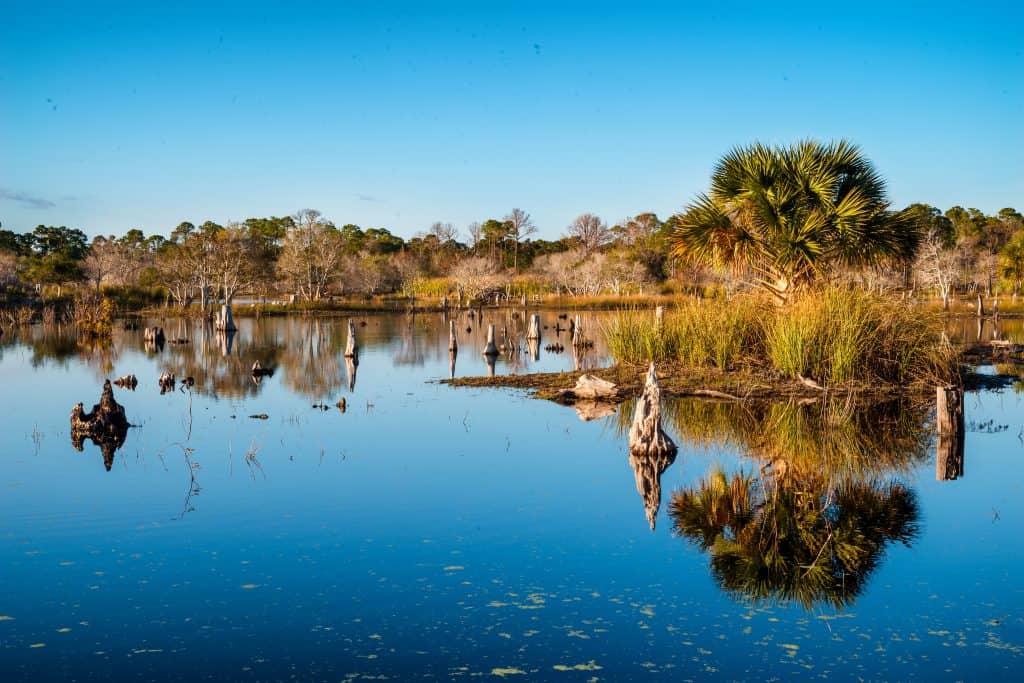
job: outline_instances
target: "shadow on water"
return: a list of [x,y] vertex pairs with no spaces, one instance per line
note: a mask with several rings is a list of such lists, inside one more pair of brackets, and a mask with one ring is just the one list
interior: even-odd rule
[[[899,400],[859,408],[848,402],[824,400],[808,404],[784,403],[757,406],[687,399],[665,401],[666,424],[685,446],[700,448],[722,447],[738,451],[745,463],[732,473],[715,464],[700,480],[673,492],[667,509],[675,533],[709,555],[711,573],[720,587],[732,596],[755,603],[795,602],[809,609],[821,604],[838,608],[850,606],[861,593],[891,543],[911,544],[919,532],[919,509],[916,493],[900,479],[927,459],[933,434],[929,408]],[[658,461],[631,456],[629,460],[651,529],[661,500],[660,478],[675,458]],[[612,420],[619,435],[628,432],[633,406],[626,403]]]

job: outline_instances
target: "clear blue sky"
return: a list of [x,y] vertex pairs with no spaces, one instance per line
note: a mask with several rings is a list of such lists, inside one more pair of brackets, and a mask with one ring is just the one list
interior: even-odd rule
[[24,230],[41,223],[119,234],[131,227],[165,234],[182,220],[222,222],[316,207],[335,222],[386,228],[407,238],[437,219],[463,227],[521,206],[533,215],[543,237],[554,238],[579,212],[595,212],[610,222],[647,210],[667,217],[705,188],[713,162],[730,147],[756,140],[784,144],[803,137],[851,139],[862,146],[888,180],[894,205],[923,201],[945,208],[956,203],[992,212],[1009,205],[1024,210],[1024,13],[1021,2],[800,4],[626,3],[470,3],[433,8],[427,3],[236,4],[7,2],[0,4],[0,220],[7,229]]

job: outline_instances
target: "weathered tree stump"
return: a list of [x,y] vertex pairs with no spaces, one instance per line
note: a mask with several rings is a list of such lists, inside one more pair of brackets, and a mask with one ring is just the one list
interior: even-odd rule
[[659,332],[663,329],[664,325],[664,306],[660,305],[655,308],[655,322],[656,328]]
[[456,333],[455,324],[455,320],[449,320],[449,350],[453,352],[457,351],[458,347],[457,337]]
[[138,382],[136,376],[133,374],[129,374],[115,379],[113,383],[119,387],[134,390],[137,386]]
[[160,376],[158,380],[161,395],[165,394],[165,393],[174,391],[176,382],[175,375],[165,370]]
[[227,332],[232,331],[236,331],[237,329],[233,320],[232,311],[230,303],[225,303],[222,306],[220,311],[215,318],[215,329]]
[[456,362],[458,353],[457,349],[454,348],[450,350],[449,358],[449,362],[450,378],[454,379],[456,367]]
[[495,325],[493,324],[488,324],[485,348],[482,353],[486,356],[498,356],[498,349],[495,343]]
[[348,322],[348,335],[345,353],[345,358],[355,358],[358,354],[358,347],[356,339],[356,330],[353,320],[349,319]]
[[144,347],[147,352],[155,352],[162,351],[166,342],[163,327],[148,327],[144,329]]
[[660,457],[669,454],[675,454],[677,448],[661,427],[660,412],[660,390],[653,361],[649,367],[643,392],[637,402],[629,437],[630,453],[642,456]]
[[341,397],[336,404],[336,405],[341,413],[345,413],[347,408],[347,403],[345,397]]
[[571,327],[572,341],[574,347],[582,347],[586,345],[586,341],[583,332],[583,327],[581,323],[581,318],[578,314],[575,318],[575,324],[570,326]]
[[977,316],[982,318],[985,314],[984,309],[983,298],[980,292],[977,296]]
[[88,438],[98,445],[103,453],[105,466],[108,472],[111,468],[115,451],[125,442],[129,425],[123,407],[115,401],[110,380],[105,380],[100,401],[89,413],[85,413],[83,403],[76,404],[70,414],[71,440],[76,450],[82,451],[84,439]]
[[643,499],[647,518],[651,529],[654,530],[656,517],[660,505],[661,493],[660,476],[674,461],[678,449],[661,427],[660,412],[660,391],[654,366],[651,362],[647,375],[644,390],[637,403],[630,431],[629,448],[629,461],[634,470],[637,489]]
[[936,449],[936,480],[941,481],[958,479],[964,475],[964,435],[965,431],[963,407],[964,390],[946,386],[939,386],[936,390],[936,426],[938,434]]
[[529,340],[535,340],[540,341],[541,337],[541,333],[540,314],[533,314],[530,318],[529,326],[526,338]]

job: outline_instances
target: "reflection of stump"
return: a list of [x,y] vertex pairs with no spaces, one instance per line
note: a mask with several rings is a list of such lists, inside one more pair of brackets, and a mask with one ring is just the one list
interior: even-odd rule
[[84,439],[89,438],[100,447],[107,471],[111,469],[115,452],[125,441],[129,424],[126,418],[124,408],[114,400],[112,387],[110,381],[105,380],[100,402],[94,406],[91,412],[85,414],[83,404],[79,403],[73,408],[70,418],[72,443],[76,450],[82,451]]
[[964,434],[963,391],[952,387],[940,387],[936,390],[936,424],[938,435],[936,450],[936,480],[954,480],[963,476],[964,468]]
[[651,531],[655,530],[657,513],[660,507],[661,495],[661,476],[668,467],[673,464],[677,453],[674,448],[659,455],[646,456],[631,452],[629,458],[629,462],[634,471],[636,487],[643,500],[647,518]]

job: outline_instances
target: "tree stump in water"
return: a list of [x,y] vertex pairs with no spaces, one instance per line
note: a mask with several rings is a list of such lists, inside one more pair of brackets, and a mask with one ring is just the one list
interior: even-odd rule
[[71,412],[70,419],[72,444],[78,451],[82,451],[84,439],[88,438],[100,447],[104,459],[105,467],[109,471],[112,465],[115,451],[124,443],[129,425],[123,407],[115,401],[110,380],[105,380],[100,402],[94,406],[91,412],[85,414],[83,403],[78,403]]
[[936,392],[936,424],[938,435],[936,450],[936,480],[940,481],[957,479],[963,476],[964,468],[964,436],[963,391],[953,387],[938,386]]
[[495,341],[495,324],[488,324],[486,342],[485,347],[482,353],[486,356],[498,356],[498,350]]
[[664,306],[658,305],[655,310],[655,322],[656,328],[659,332],[663,329],[664,321]]
[[526,335],[527,340],[536,340],[539,342],[541,338],[540,323],[540,314],[533,314],[530,318],[529,326],[527,336]]
[[232,331],[236,331],[237,329],[233,320],[231,306],[228,302],[221,306],[221,310],[215,319],[215,329],[227,332]]
[[346,358],[355,358],[358,354],[358,347],[356,339],[356,333],[354,321],[350,319],[348,321],[348,335],[346,349],[344,354]]
[[450,352],[454,352],[458,350],[458,346],[454,320],[449,320],[449,348]]
[[675,445],[661,427],[660,412],[660,388],[657,380],[654,363],[651,363],[646,377],[645,387],[637,403],[629,436],[630,453],[642,456],[660,457],[669,454],[674,455],[677,449]]
[[660,417],[660,388],[656,377],[655,366],[651,362],[647,375],[644,390],[637,403],[630,431],[629,446],[629,459],[634,472],[637,489],[643,499],[647,518],[651,529],[654,530],[656,517],[660,505],[661,495],[660,476],[674,461],[677,451],[677,447],[662,429]]
[[166,371],[160,375],[158,381],[161,395],[174,390],[176,381],[174,374]]
[[114,384],[122,388],[127,388],[134,391],[138,383],[136,376],[134,374],[130,374],[118,378],[114,380]]

